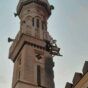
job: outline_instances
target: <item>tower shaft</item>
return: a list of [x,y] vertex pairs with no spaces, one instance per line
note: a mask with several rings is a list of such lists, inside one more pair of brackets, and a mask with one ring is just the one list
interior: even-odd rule
[[51,14],[51,7],[48,2],[47,0],[20,0],[17,7],[17,15],[19,16],[20,20],[20,30],[17,35],[12,44],[10,48],[9,54],[9,58],[14,62],[14,66],[13,77],[12,88],[55,88],[53,79],[54,79],[53,69],[54,65],[52,55],[57,55],[59,51],[59,49],[56,45],[56,43],[53,47],[53,43],[55,42],[50,42],[54,40],[52,38],[49,34],[47,30],[47,21],[49,17]]

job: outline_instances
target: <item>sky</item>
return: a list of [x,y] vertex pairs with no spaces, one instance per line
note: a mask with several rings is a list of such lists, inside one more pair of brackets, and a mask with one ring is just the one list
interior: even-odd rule
[[[55,84],[55,88],[65,88],[65,85],[67,81],[71,83],[75,72],[82,72],[83,65],[86,60],[88,60],[88,0],[49,0],[50,4],[54,5],[55,8],[52,12],[52,14],[48,21],[48,30],[53,38],[57,40],[57,43],[58,45],[61,49],[61,51],[60,51],[63,56],[64,57],[57,57],[59,56],[54,57],[55,67],[54,66],[54,71],[55,79],[54,77]],[[16,35],[19,30],[20,26],[19,19],[18,17],[14,18],[14,14],[16,11],[16,7],[19,0],[1,0],[0,5],[0,88],[11,88],[12,79],[13,69],[13,65],[12,61],[8,58],[9,50],[10,45],[11,47],[11,43],[8,43],[7,39],[9,38],[7,37],[15,38]]]

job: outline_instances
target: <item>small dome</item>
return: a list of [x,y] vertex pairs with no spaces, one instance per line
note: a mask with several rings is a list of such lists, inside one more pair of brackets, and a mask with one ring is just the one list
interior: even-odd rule
[[50,16],[51,12],[51,8],[49,3],[48,0],[19,0],[19,2],[17,8],[17,14],[19,15],[21,10],[23,6],[28,4],[31,3],[36,3],[44,7],[45,7],[45,8]]
[[30,1],[41,1],[47,3],[45,4],[49,4],[48,1],[49,0],[20,0],[19,3],[21,2]]
[[48,0],[39,0],[42,1],[48,4]]

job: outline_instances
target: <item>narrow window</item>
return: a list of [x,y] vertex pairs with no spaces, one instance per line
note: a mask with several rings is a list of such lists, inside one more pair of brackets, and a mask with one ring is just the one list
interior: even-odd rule
[[38,64],[37,69],[37,82],[38,86],[41,86],[41,75],[40,70],[40,66]]
[[32,18],[32,24],[34,27],[34,18]]
[[42,22],[42,28],[44,31],[44,22]]
[[20,79],[20,75],[21,63],[21,54],[19,57],[19,66],[18,75],[18,79]]
[[37,28],[39,28],[39,19],[37,19],[36,26],[37,24]]

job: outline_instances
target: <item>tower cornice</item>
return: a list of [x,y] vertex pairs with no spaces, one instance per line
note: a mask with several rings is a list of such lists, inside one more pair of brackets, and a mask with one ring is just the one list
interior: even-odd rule
[[28,44],[32,47],[36,48],[40,50],[45,50],[45,42],[40,39],[35,40],[37,39],[35,38],[20,31],[19,32],[14,41],[9,50],[9,59],[10,57],[13,62],[17,59],[15,59],[25,44]]

